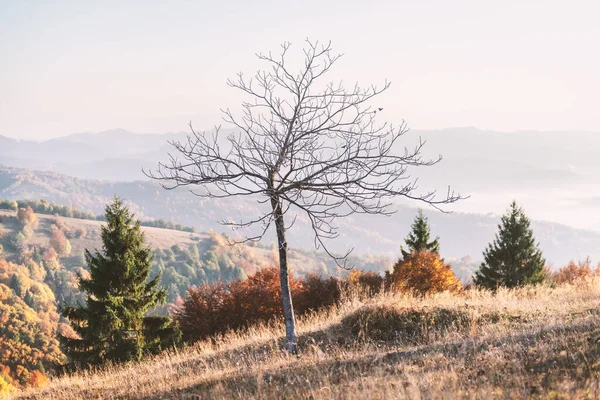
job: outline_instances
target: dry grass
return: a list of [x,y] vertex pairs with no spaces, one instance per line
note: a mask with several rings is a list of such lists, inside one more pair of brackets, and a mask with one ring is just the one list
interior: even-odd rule
[[[71,238],[72,249],[71,254],[76,255],[81,254],[84,249],[102,248],[102,244],[100,234],[100,228],[104,223],[100,221],[87,220],[63,217],[59,217],[73,233],[82,228],[86,230],[87,234],[85,238]],[[167,249],[174,245],[185,247],[194,242],[193,237],[204,239],[208,237],[208,234],[198,233],[193,233],[150,227],[141,227],[145,233],[147,242],[152,248],[159,249]],[[30,243],[39,247],[48,247],[49,228],[56,221],[54,216],[42,214],[36,214],[39,222],[39,226],[34,235]],[[10,217],[16,215],[16,212],[8,210],[0,210],[0,216]],[[20,227],[15,223],[14,229]],[[3,223],[0,223],[0,228],[2,228]]]
[[203,342],[182,351],[166,353],[134,365],[115,367],[54,379],[45,388],[19,393],[17,399],[46,399],[179,398],[183,399],[228,398],[376,398],[595,398],[599,397],[600,342],[600,286],[594,282],[585,285],[500,291],[495,295],[485,292],[470,291],[460,295],[443,294],[423,299],[385,294],[370,300],[349,300],[338,309],[313,315],[299,321],[301,354],[291,357],[279,350],[282,343],[282,332],[279,325],[264,325],[242,333],[230,333],[212,343]]

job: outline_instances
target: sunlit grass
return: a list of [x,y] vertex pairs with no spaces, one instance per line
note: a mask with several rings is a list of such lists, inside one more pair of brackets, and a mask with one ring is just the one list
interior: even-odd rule
[[600,346],[600,286],[595,282],[590,281],[577,286],[541,287],[491,292],[467,291],[461,294],[442,294],[424,298],[386,294],[370,299],[353,296],[336,309],[311,315],[298,320],[300,355],[288,355],[280,350],[284,333],[281,324],[264,324],[243,332],[229,333],[213,341],[205,341],[178,351],[168,352],[128,366],[107,366],[98,370],[52,379],[45,388],[19,393],[16,398],[63,399],[154,398],[379,398],[595,398],[599,396]]

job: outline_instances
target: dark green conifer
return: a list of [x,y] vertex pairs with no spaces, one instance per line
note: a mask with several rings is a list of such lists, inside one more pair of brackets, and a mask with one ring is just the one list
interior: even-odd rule
[[408,246],[408,251],[401,247],[401,251],[402,255],[405,260],[409,257],[411,253],[426,250],[435,253],[439,253],[439,237],[437,237],[432,241],[430,241],[430,230],[427,219],[422,210],[419,210],[411,227],[411,231],[405,240],[406,245]]
[[529,284],[542,283],[546,279],[545,266],[545,260],[542,256],[542,253],[535,241],[530,225],[530,221],[519,206],[513,200],[506,214],[502,216],[494,242],[490,244],[484,252],[484,260],[474,277],[474,283],[481,288],[495,289],[501,286],[512,288]]
[[90,273],[89,279],[79,278],[80,288],[86,297],[86,304],[75,307],[66,307],[63,313],[70,321],[80,338],[62,338],[68,354],[77,366],[102,363],[107,360],[121,362],[138,359],[146,352],[154,353],[179,341],[178,331],[174,329],[169,319],[165,317],[150,317],[146,315],[155,305],[164,304],[166,296],[164,289],[158,289],[159,276],[148,280],[153,258],[152,250],[145,244],[145,237],[140,228],[140,222],[117,197],[106,209],[106,225],[102,226],[101,235],[103,245],[102,252],[96,250],[94,254],[86,250],[85,257]]
[[23,300],[27,305],[36,311],[38,311],[35,300],[31,292],[32,291],[27,290]]
[[22,279],[16,274],[14,272],[9,283],[9,287],[14,291],[15,295],[21,297],[23,296],[24,286]]

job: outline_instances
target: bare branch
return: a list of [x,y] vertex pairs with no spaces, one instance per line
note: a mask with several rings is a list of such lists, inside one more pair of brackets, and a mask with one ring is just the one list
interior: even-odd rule
[[422,151],[425,143],[421,141],[410,149],[400,143],[409,130],[403,120],[397,127],[385,122],[379,123],[378,118],[382,110],[372,101],[391,86],[386,80],[382,86],[361,87],[357,85],[346,87],[340,82],[321,83],[322,79],[342,56],[333,53],[330,43],[321,44],[307,40],[302,68],[296,71],[286,62],[291,48],[291,43],[283,43],[280,54],[256,54],[268,67],[248,79],[241,73],[227,82],[229,86],[246,94],[249,99],[243,103],[241,113],[236,116],[228,109],[223,111],[224,122],[236,129],[236,133],[223,138],[219,126],[212,133],[195,131],[190,123],[191,133],[185,142],[171,142],[175,156],[171,155],[168,163],[160,163],[157,172],[147,174],[168,189],[184,186],[199,187],[202,191],[191,190],[195,195],[212,198],[239,196],[261,196],[271,204],[271,209],[258,218],[239,222],[223,221],[225,225],[239,229],[262,223],[260,233],[243,240],[260,240],[269,227],[291,209],[307,218],[315,236],[315,247],[324,249],[341,266],[348,255],[335,256],[327,249],[326,242],[340,235],[335,220],[356,213],[375,215],[392,215],[395,211],[393,199],[400,197],[426,203],[443,212],[442,206],[463,198],[449,188],[445,196],[436,198],[436,191],[418,193],[417,179],[411,178],[411,171],[417,167],[431,166],[441,161],[441,156],[434,159],[422,159]]

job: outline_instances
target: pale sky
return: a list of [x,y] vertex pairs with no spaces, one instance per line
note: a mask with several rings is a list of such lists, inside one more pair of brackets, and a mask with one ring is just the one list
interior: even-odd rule
[[196,127],[209,128],[220,121],[219,108],[236,108],[241,97],[224,82],[240,70],[250,75],[259,67],[254,52],[277,51],[281,42],[290,40],[299,52],[305,38],[328,41],[345,56],[328,77],[367,84],[392,80],[392,88],[379,100],[390,122],[405,119],[414,130],[466,126],[497,130],[581,130],[600,131],[599,105],[600,91],[600,1],[580,1],[512,1],[421,0],[417,1],[211,1],[0,1],[0,135],[41,140],[73,133],[121,128],[137,132],[185,131],[190,118]]

